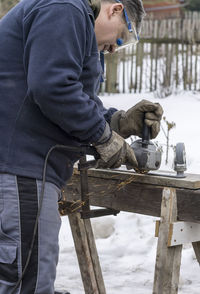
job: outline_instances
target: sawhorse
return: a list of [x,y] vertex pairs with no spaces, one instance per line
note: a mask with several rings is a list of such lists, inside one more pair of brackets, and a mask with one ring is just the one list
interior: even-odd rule
[[177,201],[176,190],[173,188],[164,188],[163,192],[161,210],[161,217],[160,221],[157,221],[156,224],[155,236],[158,237],[157,251],[154,280],[153,294],[174,294],[178,293],[178,288],[180,271],[181,261],[182,245],[186,243],[192,243],[197,260],[200,264],[200,224],[191,222],[177,221]]
[[[198,262],[200,263],[200,223],[200,183],[200,175],[188,175],[186,179],[175,179],[146,175],[141,175],[118,171],[96,170],[89,171],[89,181],[91,204],[95,206],[102,206],[120,210],[127,211],[160,217],[160,221],[156,223],[156,234],[158,241],[154,280],[153,294],[177,294],[179,279],[181,260],[182,244],[191,242],[193,246]],[[85,292],[87,294],[106,294],[105,288],[100,265],[90,221],[89,219],[81,219],[80,212],[68,215],[73,236],[78,259]],[[73,201],[80,198],[79,174],[75,171],[71,181],[65,189],[67,200]]]

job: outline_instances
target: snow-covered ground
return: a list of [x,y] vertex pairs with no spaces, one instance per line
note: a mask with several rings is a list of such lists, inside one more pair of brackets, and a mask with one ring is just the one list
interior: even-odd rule
[[[151,294],[152,292],[155,261],[157,240],[154,235],[155,222],[156,218],[137,214],[121,212],[117,217],[109,216],[92,220],[93,227],[96,239],[96,243],[102,268],[107,294]],[[175,122],[177,126],[170,131],[170,145],[175,145],[179,142],[184,142],[186,147],[187,169],[188,173],[200,173],[200,93],[184,92],[180,94],[171,96],[164,99],[155,99],[153,93],[139,94],[119,94],[100,97],[107,108],[113,106],[117,108],[126,110],[138,102],[142,99],[147,99],[154,102],[158,102],[164,107],[164,115],[169,122]],[[67,290],[72,294],[82,294],[84,293],[78,265],[67,217],[63,217],[60,235],[60,253],[59,262],[57,270],[56,289],[61,290]],[[200,269],[190,244],[185,244],[182,256],[182,261],[179,288],[179,294],[200,294]],[[165,150],[166,138],[162,130],[156,139],[162,146],[164,151],[161,168],[163,170],[171,170],[173,158],[173,151],[170,147],[169,161],[168,165],[165,165]],[[163,120],[162,127],[166,130],[166,124]]]

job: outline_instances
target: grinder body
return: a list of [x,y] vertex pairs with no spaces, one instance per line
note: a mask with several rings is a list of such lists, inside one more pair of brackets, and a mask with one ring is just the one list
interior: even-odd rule
[[161,164],[161,151],[154,143],[150,141],[150,129],[144,122],[143,129],[142,139],[137,140],[132,143],[131,146],[135,154],[138,163],[138,167],[136,171],[143,173],[147,173],[151,170],[158,170]]

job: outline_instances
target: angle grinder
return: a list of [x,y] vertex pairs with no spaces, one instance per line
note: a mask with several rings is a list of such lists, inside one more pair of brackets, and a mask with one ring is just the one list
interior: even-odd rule
[[[150,139],[150,129],[144,122],[143,126],[142,139],[136,140],[130,145],[134,152],[138,163],[138,168],[134,170],[139,173],[147,173],[150,171],[154,171],[159,169],[161,164],[161,157],[162,153],[161,148],[155,145]],[[185,178],[186,176],[184,172],[187,168],[186,163],[186,156],[185,147],[184,143],[177,143],[174,149],[174,157],[173,168],[176,174],[166,173],[160,173],[155,175],[162,176],[180,178]],[[128,169],[132,167],[127,166]]]
[[139,139],[135,141],[130,145],[134,152],[138,163],[138,167],[135,172],[143,173],[147,173],[152,170],[158,170],[161,164],[161,149],[155,145],[151,140],[150,142],[150,129],[144,122],[143,126],[142,139]]

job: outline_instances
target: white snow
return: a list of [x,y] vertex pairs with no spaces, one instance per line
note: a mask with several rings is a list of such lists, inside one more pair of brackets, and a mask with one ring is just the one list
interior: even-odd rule
[[[102,268],[107,294],[151,294],[153,283],[157,240],[154,236],[155,224],[156,218],[132,213],[121,212],[117,217],[109,216],[96,219],[92,219],[93,227],[96,239],[96,243]],[[187,173],[200,173],[200,101],[200,93],[185,92],[163,99],[155,99],[153,93],[139,94],[118,94],[100,97],[107,108],[112,106],[117,108],[126,110],[138,102],[142,99],[147,99],[154,102],[158,102],[164,107],[164,115],[169,122],[176,122],[176,127],[170,131],[170,144],[174,145],[179,142],[184,142],[186,147],[187,169]],[[72,294],[83,294],[84,292],[72,238],[67,217],[63,217],[60,235],[60,255],[57,269],[56,290],[67,290]],[[179,288],[179,294],[200,294],[200,271],[199,266],[194,254],[191,244],[186,244],[183,249]],[[169,161],[168,165],[165,165],[165,155],[163,153],[161,169],[167,171],[172,169],[173,153],[172,148],[170,148]],[[165,152],[166,139],[162,130],[156,139],[162,145]],[[163,120],[162,125],[166,131],[166,124]]]

